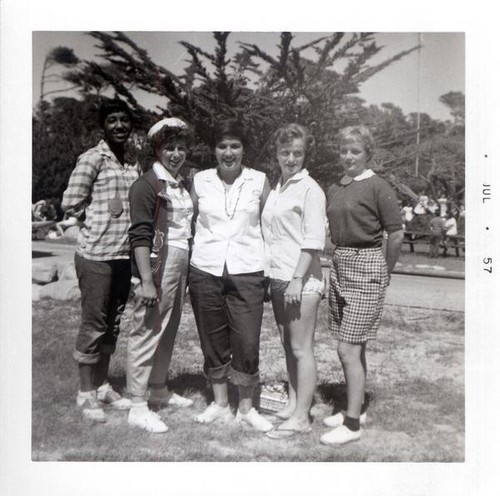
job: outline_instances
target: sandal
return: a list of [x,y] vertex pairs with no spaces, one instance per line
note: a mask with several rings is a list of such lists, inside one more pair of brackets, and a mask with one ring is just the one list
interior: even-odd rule
[[281,429],[278,427],[266,433],[266,436],[272,439],[289,439],[300,435],[307,434],[313,432],[311,427],[304,429]]

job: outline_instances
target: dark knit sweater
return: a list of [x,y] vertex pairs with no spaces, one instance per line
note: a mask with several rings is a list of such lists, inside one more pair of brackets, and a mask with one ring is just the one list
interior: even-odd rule
[[327,192],[327,215],[329,223],[331,239],[334,245],[343,247],[364,248],[381,247],[383,238],[383,231],[392,232],[402,229],[402,224],[396,194],[389,184],[377,175],[358,181],[353,181],[347,185],[332,185]]
[[132,184],[129,193],[131,226],[129,230],[129,236],[132,252],[132,274],[139,277],[134,255],[134,248],[147,245],[155,256],[155,267],[152,267],[154,277],[156,271],[162,272],[162,264],[165,258],[165,251],[167,247],[167,213],[168,199],[163,193],[159,195],[163,190],[163,185],[152,168]]

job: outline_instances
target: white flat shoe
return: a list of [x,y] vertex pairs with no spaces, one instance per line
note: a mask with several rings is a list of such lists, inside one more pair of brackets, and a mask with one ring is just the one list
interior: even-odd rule
[[273,424],[257,412],[255,408],[251,408],[248,413],[244,414],[238,410],[236,417],[236,422],[242,424],[240,423],[245,423],[249,425],[258,431],[263,432],[267,432],[273,429]]
[[226,420],[233,417],[230,409],[228,404],[226,407],[224,407],[218,405],[213,401],[202,413],[195,417],[196,422],[207,424],[219,419]]
[[336,428],[320,437],[320,441],[322,444],[329,445],[338,445],[345,444],[350,442],[359,440],[361,436],[361,430],[356,431],[352,431],[344,425],[340,425],[342,426]]
[[152,433],[163,433],[168,431],[168,426],[163,422],[158,414],[150,410],[145,406],[143,407],[132,407],[129,412],[128,419],[129,425],[140,428]]

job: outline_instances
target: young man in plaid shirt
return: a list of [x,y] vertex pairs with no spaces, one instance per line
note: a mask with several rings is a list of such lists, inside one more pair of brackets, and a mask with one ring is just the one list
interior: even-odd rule
[[85,418],[98,422],[105,422],[106,418],[102,404],[118,409],[128,409],[131,402],[112,389],[108,381],[110,355],[115,351],[120,321],[129,293],[131,277],[128,231],[130,224],[128,193],[130,186],[139,176],[138,166],[128,164],[125,159],[125,146],[132,129],[132,113],[126,103],[118,99],[108,100],[100,106],[99,121],[105,136],[97,145],[80,156],[70,177],[68,186],[63,196],[62,208],[67,213],[84,219],[79,235],[75,257],[75,264],[82,300],[81,322],[73,355],[78,363],[80,387],[77,397],[77,404]]

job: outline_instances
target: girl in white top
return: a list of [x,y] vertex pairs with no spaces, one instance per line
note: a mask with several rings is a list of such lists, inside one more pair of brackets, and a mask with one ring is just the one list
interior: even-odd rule
[[316,384],[316,367],[313,349],[313,339],[319,302],[323,296],[325,287],[319,256],[325,245],[326,199],[321,187],[310,177],[304,166],[308,148],[313,143],[313,139],[302,125],[290,124],[278,129],[274,137],[278,161],[281,171],[281,178],[269,196],[263,212],[262,220],[268,269],[271,279],[272,305],[285,353],[289,383],[289,400],[287,406],[275,415],[286,421],[266,434],[272,439],[281,439],[311,431],[309,413]]
[[215,141],[215,153],[218,164],[216,168],[200,172],[195,176],[191,194],[195,209],[196,225],[189,277],[189,289],[204,358],[204,370],[212,386],[214,401],[195,419],[201,423],[210,423],[217,419],[232,418],[228,402],[228,379],[238,388],[239,402],[236,420],[247,424],[260,431],[269,431],[273,426],[252,407],[253,388],[259,383],[259,343],[266,284],[264,273],[264,251],[260,221],[260,214],[270,189],[264,173],[242,166],[245,137],[242,127],[237,120],[223,121],[216,132]]

